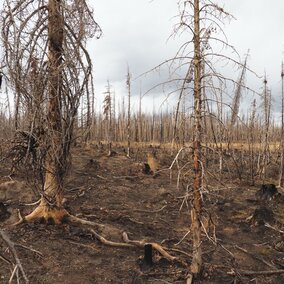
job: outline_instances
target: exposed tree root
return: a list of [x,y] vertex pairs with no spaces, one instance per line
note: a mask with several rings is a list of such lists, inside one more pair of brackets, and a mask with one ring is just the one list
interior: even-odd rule
[[70,214],[67,210],[62,207],[58,208],[60,207],[54,206],[49,204],[42,198],[39,205],[31,213],[26,216],[22,217],[20,213],[19,214],[19,221],[13,224],[13,226],[15,226],[24,223],[30,223],[38,221],[49,224],[56,224],[69,223],[85,225],[95,227],[104,227],[104,225],[90,221],[79,218]]
[[177,258],[172,256],[167,252],[166,252],[164,248],[160,245],[156,243],[151,243],[143,241],[131,240],[130,241],[126,232],[123,232],[123,239],[126,243],[134,245],[140,247],[144,247],[146,243],[147,244],[151,244],[154,249],[156,250],[164,257],[168,260],[171,261],[175,261],[176,259]]
[[133,248],[134,246],[134,245],[126,243],[116,242],[110,241],[106,239],[100,235],[92,229],[89,229],[90,232],[102,243],[109,246],[118,247],[128,247]]
[[84,225],[94,227],[105,227],[105,225],[91,221],[86,220],[75,216],[68,213],[65,216],[64,220],[65,222],[77,225]]
[[19,214],[19,221],[12,225],[18,225],[26,222],[29,223],[38,221],[47,223],[48,224],[60,224],[64,223],[64,221],[69,214],[64,208],[57,208],[59,207],[49,205],[42,197],[40,204],[36,207],[34,211],[33,211],[28,215],[23,217]]
[[146,244],[149,244],[165,258],[169,261],[178,263],[187,268],[188,268],[188,264],[180,259],[169,254],[161,245],[157,243],[141,241],[133,240],[129,240],[128,236],[126,232],[123,232],[123,239],[126,243],[134,245],[139,247],[143,247],[143,249]]
[[79,226],[81,225],[86,226],[88,231],[98,239],[102,244],[115,247],[128,248],[139,247],[143,248],[147,244],[151,244],[153,248],[161,254],[166,259],[171,262],[176,262],[181,264],[186,267],[189,265],[177,258],[169,254],[160,244],[152,242],[139,241],[135,240],[130,240],[126,232],[122,232],[122,237],[124,242],[114,242],[106,239],[91,228],[97,227],[102,228],[107,228],[107,226],[94,222],[82,219],[72,215],[68,213],[66,209],[53,206],[49,205],[43,198],[38,207],[32,212],[28,216],[23,217],[19,214],[20,221],[12,225],[18,225],[24,223],[29,223],[37,221],[44,222],[48,224],[58,224],[67,223],[71,225]]

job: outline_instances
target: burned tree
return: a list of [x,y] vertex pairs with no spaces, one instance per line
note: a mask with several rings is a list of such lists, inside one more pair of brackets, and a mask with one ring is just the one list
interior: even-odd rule
[[281,138],[280,147],[280,160],[279,179],[279,186],[283,186],[284,182],[284,64],[282,61],[281,70],[281,133],[280,140]]
[[113,136],[113,132],[114,132],[112,128],[113,124],[113,102],[111,94],[111,87],[109,81],[107,83],[106,90],[104,93],[105,95],[103,108],[103,112],[106,124],[105,131],[106,129],[106,133],[108,148],[108,156],[111,156],[112,154],[112,148]]
[[93,18],[93,13],[84,0],[74,1],[65,0],[33,1],[17,1],[5,0],[2,18],[2,38],[5,49],[4,60],[10,79],[12,88],[24,107],[28,117],[26,126],[22,121],[21,127],[25,128],[36,136],[40,145],[46,150],[46,157],[43,162],[44,170],[44,179],[42,188],[40,205],[29,215],[23,219],[27,221],[33,221],[38,218],[59,224],[67,213],[62,207],[62,200],[64,192],[64,177],[68,169],[71,143],[73,138],[73,128],[79,104],[80,98],[92,91],[92,63],[85,45],[87,37],[100,36],[101,32],[100,28]]
[[[194,122],[192,143],[193,153],[193,167],[194,171],[192,183],[188,184],[192,191],[191,222],[191,229],[193,246],[192,249],[192,262],[190,268],[191,273],[196,276],[200,274],[202,267],[202,246],[201,231],[203,227],[201,220],[203,213],[202,195],[204,187],[203,182],[204,171],[202,149],[204,141],[204,132],[203,128],[205,116],[209,116],[212,119],[217,116],[212,115],[207,107],[213,104],[218,108],[219,104],[223,104],[222,91],[228,81],[233,83],[235,81],[219,73],[220,62],[225,60],[233,63],[246,69],[246,65],[240,64],[239,57],[233,46],[229,45],[222,29],[224,20],[233,17],[220,6],[213,1],[201,0],[192,0],[188,1],[179,1],[180,15],[179,22],[175,28],[174,35],[179,34],[186,38],[174,58],[168,60],[164,63],[170,62],[175,71],[180,70],[184,77],[172,77],[169,81],[174,81],[181,82],[178,90],[180,103],[182,96],[192,97],[193,103],[193,110],[191,115]],[[243,86],[243,79],[236,83],[240,90]],[[176,135],[175,130],[172,139],[174,145]],[[235,58],[231,57],[233,53]]]
[[130,157],[130,143],[131,145],[130,138],[130,130],[131,112],[131,79],[131,75],[128,66],[127,72],[127,76],[126,83],[128,94],[128,105],[127,122],[127,157]]
[[271,93],[267,86],[267,79],[265,74],[263,84],[264,84],[263,91],[263,105],[264,127],[262,137],[262,159],[259,163],[258,168],[259,166],[259,173],[260,177],[262,180],[263,183],[265,181],[266,175],[267,167],[270,161],[270,150],[269,141],[270,137],[269,136],[269,132],[271,121]]

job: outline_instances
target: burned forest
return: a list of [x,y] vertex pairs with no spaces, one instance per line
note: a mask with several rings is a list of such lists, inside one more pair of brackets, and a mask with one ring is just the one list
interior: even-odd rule
[[[201,283],[284,283],[284,65],[279,64],[277,87],[269,85],[272,75],[265,71],[262,75],[251,63],[255,50],[248,45],[244,56],[226,34],[226,26],[238,21],[222,1],[192,0],[165,1],[164,5],[157,0],[142,4],[137,1],[111,1],[105,13],[98,7],[107,7],[100,1],[41,0],[37,1],[1,0],[0,118],[0,283],[79,283],[86,284]],[[150,51],[156,43],[167,10],[171,11],[172,22],[167,41],[174,43],[165,54],[166,58],[156,61]],[[119,15],[125,23],[123,33],[116,32],[121,22],[115,22]],[[160,17],[151,21],[148,11],[155,8]],[[121,72],[117,65],[121,54],[127,58]],[[145,36],[143,44],[135,42],[135,36]],[[102,70],[98,58],[109,59]],[[141,25],[134,21],[140,14],[145,18]],[[120,49],[127,36],[127,48]],[[236,11],[243,14],[242,5]],[[112,69],[121,77],[114,77]],[[97,48],[101,41],[103,48]]]

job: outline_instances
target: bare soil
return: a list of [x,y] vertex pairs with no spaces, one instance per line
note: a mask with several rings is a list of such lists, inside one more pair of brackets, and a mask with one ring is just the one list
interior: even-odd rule
[[[7,200],[2,200],[8,212],[6,216],[0,209],[0,226],[15,244],[18,255],[30,283],[66,283],[70,284],[107,283],[185,283],[191,259],[190,216],[190,195],[186,198],[186,183],[181,183],[177,190],[177,170],[176,165],[171,173],[167,170],[173,159],[164,149],[157,149],[162,170],[155,176],[142,173],[143,162],[146,162],[146,153],[149,149],[136,150],[129,160],[122,148],[115,149],[116,153],[108,158],[105,151],[92,145],[87,148],[79,147],[74,149],[72,157],[72,166],[66,182],[66,207],[70,213],[83,219],[106,225],[93,229],[110,241],[122,242],[122,232],[127,232],[130,239],[159,243],[172,255],[187,263],[188,267],[177,262],[170,262],[154,251],[153,266],[147,266],[143,261],[144,252],[142,248],[121,248],[104,245],[85,229],[69,225],[24,224],[13,227],[7,226],[17,220],[17,208],[24,215],[30,213],[35,206],[23,205],[37,200],[32,189],[27,186],[18,187],[7,193]],[[205,228],[202,242],[204,266],[202,275],[194,283],[284,283],[284,274],[260,275],[255,274],[248,276],[243,271],[274,271],[284,269],[283,233],[284,215],[284,207],[283,200],[258,201],[254,195],[260,187],[234,184],[231,179],[224,177],[222,184],[207,180],[208,192],[204,193],[205,218],[204,223]],[[0,283],[8,283],[13,267],[1,257],[14,261],[7,244],[0,237]],[[273,212],[273,218],[268,219],[274,229],[265,226],[265,216],[260,216],[260,221],[253,216],[255,209],[266,207]],[[1,182],[8,181],[9,165],[2,164],[0,168]],[[182,176],[184,180],[193,173],[190,169]],[[14,176],[19,182],[25,182],[25,176]],[[184,161],[190,161],[189,155],[183,157]],[[210,219],[212,223],[208,227],[205,221]]]

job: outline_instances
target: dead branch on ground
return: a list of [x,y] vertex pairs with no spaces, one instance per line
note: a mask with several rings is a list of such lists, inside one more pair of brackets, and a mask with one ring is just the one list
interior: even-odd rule
[[165,258],[169,261],[172,262],[176,262],[181,264],[186,267],[188,267],[188,265],[183,261],[169,254],[160,244],[151,242],[140,241],[134,240],[130,240],[126,232],[123,232],[122,236],[124,241],[129,244],[143,248],[147,244],[149,244]]
[[230,275],[234,275],[239,274],[246,276],[260,275],[264,275],[268,276],[269,275],[284,274],[284,270],[274,270],[270,271],[272,270],[266,271],[252,271],[242,270],[238,270],[238,272],[234,271],[231,271],[226,274]]
[[[16,263],[12,274],[10,278],[9,283],[11,283],[12,279],[13,279],[15,274],[17,275],[16,271],[19,269],[25,281],[25,283],[29,283],[29,281],[24,270],[15,248],[15,243],[11,241],[7,234],[2,230],[0,230],[0,234],[5,243],[7,244],[13,256]],[[19,279],[18,280],[19,282]]]
[[255,254],[248,251],[247,250],[236,245],[235,248],[245,253],[251,257],[259,261],[260,261],[271,268],[276,270],[278,268],[276,267],[271,263],[269,263],[269,262],[265,260],[261,257]]

